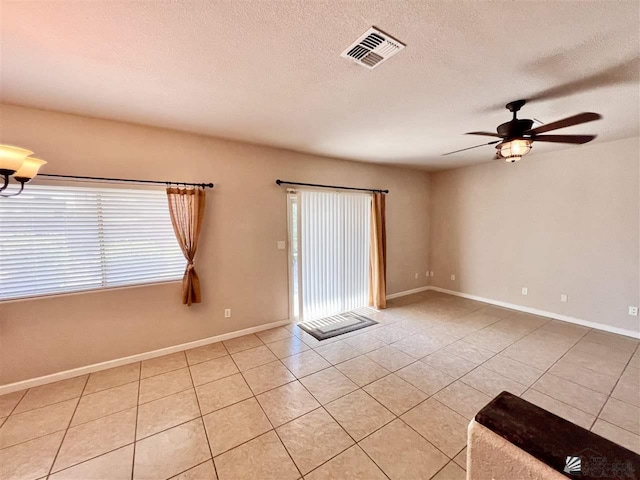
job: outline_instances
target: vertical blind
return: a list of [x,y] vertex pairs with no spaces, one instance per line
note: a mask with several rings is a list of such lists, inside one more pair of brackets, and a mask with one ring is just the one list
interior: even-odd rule
[[323,192],[302,190],[299,194],[301,253],[302,313],[304,321],[325,317],[367,305],[368,299],[371,195],[365,194],[358,194],[335,192]]
[[169,214],[166,195],[163,190],[123,189],[43,186],[30,185],[20,196],[0,200],[0,300],[173,280],[182,278],[186,263],[175,237]]

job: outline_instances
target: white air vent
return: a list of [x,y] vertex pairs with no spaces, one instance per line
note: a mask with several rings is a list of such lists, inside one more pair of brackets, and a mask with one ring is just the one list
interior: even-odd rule
[[387,34],[373,27],[368,30],[355,42],[342,52],[341,56],[349,59],[371,70],[403,49],[405,45]]

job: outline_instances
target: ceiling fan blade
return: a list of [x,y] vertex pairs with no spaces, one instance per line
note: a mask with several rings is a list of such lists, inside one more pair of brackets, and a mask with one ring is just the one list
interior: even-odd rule
[[[640,64],[640,58],[636,57],[631,57],[607,68],[578,79],[556,85],[536,93],[527,97],[527,101],[536,101],[556,99],[591,90],[623,84],[632,84],[637,82],[639,78]],[[549,65],[549,68],[555,69],[570,59],[560,59],[560,62]]]
[[596,135],[537,135],[532,138],[536,142],[543,142],[562,143],[577,144],[583,144],[588,142],[596,138]]
[[495,144],[500,142],[502,140],[498,140],[490,142],[483,144],[477,145],[454,151],[443,154],[441,155],[444,156],[461,152],[472,149],[476,148]]
[[501,136],[496,133],[487,132],[483,132],[479,131],[481,132],[468,132],[464,134],[469,135],[473,135],[490,136],[495,137],[502,138]]
[[559,129],[581,124],[601,119],[603,117],[597,113],[589,112],[585,112],[554,122],[542,125],[524,133],[537,135],[537,134]]
[[[634,56],[581,78],[555,85],[541,91],[526,96],[527,102],[544,101],[567,97],[575,94],[618,85],[636,84],[640,77],[640,58]],[[545,68],[544,72],[551,71],[555,72],[562,68],[562,65],[575,60],[575,53],[561,56],[553,56],[547,59],[542,59],[523,67],[528,72],[541,66]],[[484,112],[490,112],[503,109],[505,100],[480,111]]]

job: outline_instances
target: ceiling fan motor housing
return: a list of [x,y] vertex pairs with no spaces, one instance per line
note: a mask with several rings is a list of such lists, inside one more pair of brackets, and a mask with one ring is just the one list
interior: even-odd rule
[[533,125],[533,120],[527,119],[514,119],[509,122],[504,123],[497,127],[497,133],[506,140],[523,137],[525,133],[531,129]]

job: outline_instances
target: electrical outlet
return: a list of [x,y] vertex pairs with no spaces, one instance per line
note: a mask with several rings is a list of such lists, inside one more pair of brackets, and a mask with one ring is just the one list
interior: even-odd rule
[[629,306],[629,307],[628,311],[629,315],[634,316],[638,316],[638,307],[634,306]]
[[562,294],[561,293],[560,300],[563,303],[567,303],[568,301],[568,295],[564,294]]
[[456,276],[455,278],[455,275],[451,275],[450,279],[451,277],[451,280],[455,280]]
[[523,286],[521,293],[526,296],[527,294],[528,296],[528,288],[524,287]]
[[231,309],[225,309],[224,312],[224,317],[226,318],[230,318],[231,316]]
[[277,241],[277,249],[282,250],[284,250],[286,245],[285,241]]
[[415,279],[418,279],[419,278],[419,274],[417,273],[415,273]]

